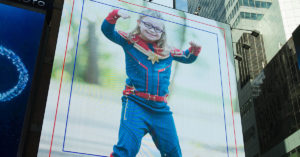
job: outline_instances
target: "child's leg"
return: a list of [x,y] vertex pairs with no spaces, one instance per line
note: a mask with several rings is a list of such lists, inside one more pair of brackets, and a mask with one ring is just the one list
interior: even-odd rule
[[180,157],[182,156],[178,138],[172,114],[155,114],[153,117],[153,122],[151,125],[150,133],[156,146],[159,150],[161,154],[162,157]]
[[123,100],[122,107],[121,122],[119,130],[119,136],[118,143],[113,148],[113,157],[135,157],[139,150],[140,149],[141,141],[143,137],[148,131],[148,129],[146,125],[144,120],[145,118],[143,109],[139,106],[135,102],[130,100],[126,97],[123,97],[122,100]]

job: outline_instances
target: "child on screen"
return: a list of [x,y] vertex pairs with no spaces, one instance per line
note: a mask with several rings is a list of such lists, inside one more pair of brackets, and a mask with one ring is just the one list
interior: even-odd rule
[[148,132],[151,136],[156,146],[159,150],[162,156],[173,157],[180,157],[182,156],[178,138],[172,114],[167,104],[168,88],[170,81],[171,68],[173,60],[184,63],[191,63],[195,61],[202,47],[190,41],[190,49],[183,51],[175,48],[171,49],[166,44],[166,29],[162,21],[160,13],[149,9],[142,12],[137,22],[136,28],[128,34],[121,31],[115,31],[115,25],[119,17],[126,19],[131,17],[122,10],[114,10],[107,16],[102,25],[101,29],[105,36],[112,41],[122,46],[125,53],[126,71],[127,76],[125,88],[123,92],[122,103],[122,109],[119,133],[119,138],[117,143],[113,148],[113,152],[110,157],[134,157],[139,151],[142,139]]

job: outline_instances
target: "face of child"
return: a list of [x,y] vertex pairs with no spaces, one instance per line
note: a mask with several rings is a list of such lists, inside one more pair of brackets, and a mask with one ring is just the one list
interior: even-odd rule
[[164,26],[161,20],[150,17],[145,17],[138,21],[138,22],[140,29],[141,35],[140,33],[141,38],[149,42],[153,42],[157,41],[161,38],[162,34],[164,31]]

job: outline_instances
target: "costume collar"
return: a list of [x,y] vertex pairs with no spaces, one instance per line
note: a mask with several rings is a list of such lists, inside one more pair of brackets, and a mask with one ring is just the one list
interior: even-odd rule
[[[153,52],[149,47],[147,43],[149,43],[142,39],[139,35],[135,35],[131,40],[131,41],[134,45],[135,49],[136,48],[143,53],[148,56],[153,55]],[[158,56],[159,59],[164,59],[169,57],[169,53],[166,54],[168,55],[163,55],[163,52],[164,50],[160,48],[159,49],[156,43],[151,43],[149,44],[153,44],[152,45],[154,49],[154,54]]]
[[149,43],[144,40],[138,35],[134,35],[131,39],[129,38],[127,33],[120,31],[117,32],[122,36],[120,37],[122,37],[130,43],[134,45],[135,48],[147,56],[148,56],[148,60],[151,60],[153,65],[155,62],[159,62],[159,59],[165,59],[169,57],[170,55],[170,53],[168,52],[164,52],[164,49],[158,48],[156,43],[151,43],[154,49],[154,52],[150,49],[147,43]]

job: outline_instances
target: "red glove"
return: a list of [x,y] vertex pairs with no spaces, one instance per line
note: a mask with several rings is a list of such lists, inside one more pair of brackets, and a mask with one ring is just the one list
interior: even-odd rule
[[111,12],[109,14],[106,18],[107,21],[111,24],[115,24],[116,22],[120,16],[118,15],[118,11],[120,10],[116,9]]
[[196,56],[198,56],[201,51],[201,46],[194,43],[195,42],[192,42],[188,43],[192,46],[189,48],[189,52],[195,55]]

